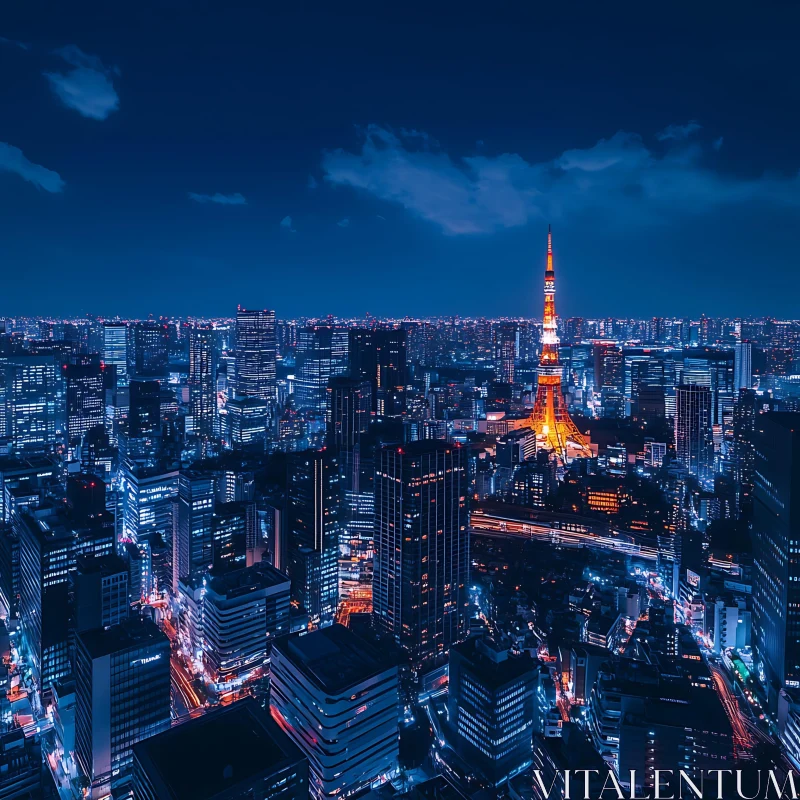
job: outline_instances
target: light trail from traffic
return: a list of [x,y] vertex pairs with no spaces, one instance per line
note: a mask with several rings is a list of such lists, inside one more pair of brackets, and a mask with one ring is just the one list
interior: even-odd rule
[[478,535],[520,538],[538,541],[560,547],[579,549],[583,548],[616,552],[654,562],[658,556],[658,548],[635,542],[630,534],[621,534],[617,536],[601,535],[591,531],[573,531],[556,528],[541,523],[521,520],[474,510],[470,515],[470,530],[472,535]]

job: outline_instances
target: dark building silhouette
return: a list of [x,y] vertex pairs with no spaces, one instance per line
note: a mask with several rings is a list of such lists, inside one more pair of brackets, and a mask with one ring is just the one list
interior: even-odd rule
[[406,411],[406,388],[408,381],[406,347],[406,331],[402,329],[351,329],[349,333],[348,355],[350,377],[371,381],[372,387],[372,410],[379,418],[401,416]]
[[470,562],[466,498],[465,459],[461,448],[437,440],[384,448],[376,465],[375,498],[375,562],[373,586],[373,608],[377,624],[418,661],[447,652],[464,634]]

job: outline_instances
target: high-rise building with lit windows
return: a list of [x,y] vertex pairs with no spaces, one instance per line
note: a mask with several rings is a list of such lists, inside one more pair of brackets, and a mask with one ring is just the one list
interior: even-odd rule
[[709,482],[713,476],[712,405],[712,391],[707,386],[689,385],[680,385],[676,389],[675,446],[677,460],[702,482]]
[[256,397],[270,403],[277,403],[276,361],[277,349],[275,312],[268,310],[250,310],[239,307],[236,315],[235,387],[238,394]]
[[117,383],[123,386],[127,384],[128,376],[128,327],[126,323],[106,323],[103,327],[103,345],[102,360],[104,364],[115,366]]
[[299,330],[296,354],[297,365],[295,387],[295,404],[298,410],[325,414],[327,402],[327,387],[330,379],[342,375],[347,371],[348,341],[348,330],[325,326],[313,326]]
[[374,782],[387,779],[397,767],[399,692],[398,669],[390,653],[373,646],[342,625],[336,625],[303,635],[292,634],[278,640],[272,650],[270,707],[273,718],[309,759],[309,795],[316,800],[344,798],[366,790]]
[[103,373],[101,365],[97,357],[82,356],[74,358],[68,363],[62,364],[62,374],[65,382],[67,431],[69,443],[78,443],[85,434],[92,428],[103,425],[105,414],[105,398]]
[[178,484],[178,498],[174,509],[173,540],[173,590],[177,591],[180,579],[190,575],[196,571],[206,569],[213,563],[213,521],[215,505],[215,481],[212,475],[188,470],[180,473]]
[[134,324],[131,331],[132,352],[129,361],[129,371],[139,377],[162,377],[166,375],[168,369],[169,355],[169,330],[167,325],[153,321],[142,321]]
[[800,549],[800,413],[772,412],[755,416],[752,429],[754,487],[753,494],[753,638],[756,664],[761,678],[767,685],[770,698],[774,704],[781,689],[800,689],[800,558],[796,555]]
[[75,719],[75,754],[78,766],[88,784],[86,798],[105,798],[118,793],[122,795],[132,782],[133,755],[132,751],[134,744],[170,729],[170,644],[168,638],[151,620],[135,617],[108,628],[95,628],[78,634],[75,647],[76,708]]
[[190,403],[193,433],[204,441],[210,440],[213,435],[216,406],[215,380],[216,374],[216,356],[214,342],[214,330],[209,327],[194,327],[189,332],[189,368],[188,381],[191,397]]
[[375,494],[375,559],[373,585],[373,606],[376,623],[417,661],[443,654],[465,635],[467,598],[470,564],[470,552],[466,500],[465,459],[461,448],[439,441],[431,440],[384,448],[376,465]]
[[53,452],[59,432],[63,430],[63,381],[53,355],[11,355],[5,362],[5,431],[12,451],[22,454],[32,454]]
[[400,417],[406,411],[406,391],[408,380],[407,370],[406,333],[404,329],[386,328],[364,329],[357,328],[349,330],[348,356],[350,377],[370,381],[372,388],[372,410],[378,418]]
[[333,623],[338,604],[338,562],[340,527],[340,476],[338,459],[328,451],[305,451],[291,454],[288,461],[287,500],[288,571],[292,582],[293,599],[306,609],[313,625],[322,627]]

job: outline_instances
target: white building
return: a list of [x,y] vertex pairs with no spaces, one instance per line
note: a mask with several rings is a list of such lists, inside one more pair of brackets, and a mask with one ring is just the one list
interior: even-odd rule
[[277,641],[272,652],[271,675],[271,710],[274,718],[306,755],[309,761],[309,791],[312,798],[344,798],[387,776],[395,769],[398,753],[398,670],[392,659],[343,626],[336,624],[305,635],[292,634]]

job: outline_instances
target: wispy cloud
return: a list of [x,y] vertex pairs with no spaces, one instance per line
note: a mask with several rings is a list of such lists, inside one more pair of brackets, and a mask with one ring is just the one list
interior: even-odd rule
[[656,134],[656,138],[660,141],[677,140],[684,140],[702,129],[702,125],[693,120],[683,124],[672,124]]
[[0,44],[17,47],[18,48],[26,51],[30,50],[30,46],[26,43],[16,40],[11,39],[4,37],[0,37]]
[[21,177],[38,188],[51,193],[57,193],[63,191],[65,183],[58,173],[30,161],[20,149],[7,143],[0,142],[0,170],[13,173]]
[[318,182],[313,175],[309,175],[307,185],[309,190],[314,190],[318,188]]
[[246,198],[241,193],[223,194],[218,192],[212,195],[208,194],[203,194],[192,192],[188,192],[189,199],[202,204],[211,203],[223,205],[236,205],[238,206],[247,204]]
[[349,218],[344,218],[342,219],[336,223],[338,227],[342,228],[346,228],[350,226],[350,222]]
[[98,57],[85,53],[75,45],[67,45],[54,53],[70,66],[61,71],[43,73],[48,80],[54,92],[66,106],[75,110],[85,117],[97,120],[104,120],[119,107],[119,97],[112,81],[112,76],[119,74],[118,70],[106,67]]
[[[410,138],[373,124],[363,131],[363,140],[357,153],[340,150],[324,152],[322,163],[328,183],[351,187],[400,206],[440,227],[448,235],[484,234],[524,225],[533,218],[552,220],[586,214],[608,226],[639,224],[661,225],[681,214],[702,214],[722,206],[752,201],[800,206],[800,181],[797,176],[748,179],[722,174],[705,163],[713,145],[686,141],[686,134],[661,139],[667,146],[652,150],[638,134],[622,131],[585,149],[570,149],[550,161],[529,162],[517,154],[481,155],[454,158],[416,133]],[[693,122],[681,127],[698,126]]]
[[715,151],[719,151],[722,147],[724,142],[724,137],[721,136],[715,140],[712,145],[712,146]]
[[279,224],[281,228],[292,233],[296,233],[296,230],[293,228],[291,216],[287,215],[281,220]]

